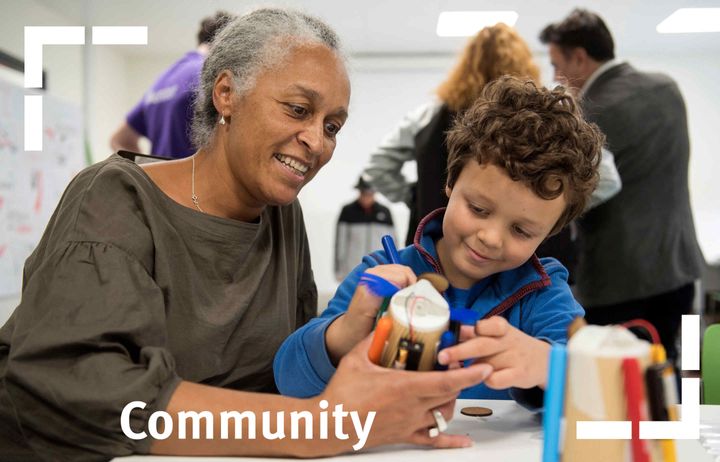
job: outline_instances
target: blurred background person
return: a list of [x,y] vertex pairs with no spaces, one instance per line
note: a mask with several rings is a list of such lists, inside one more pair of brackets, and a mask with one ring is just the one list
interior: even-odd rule
[[381,236],[388,235],[395,237],[394,225],[390,209],[376,202],[374,188],[361,175],[355,187],[359,192],[358,199],[343,207],[337,223],[335,246],[334,273],[337,280],[341,281],[359,264],[364,256],[381,247]]
[[587,119],[597,124],[607,137],[607,148],[614,153],[623,189],[613,198],[591,210],[579,221],[584,240],[577,276],[577,294],[586,311],[586,319],[593,324],[615,324],[637,318],[645,319],[655,325],[670,360],[676,359],[675,339],[680,327],[681,315],[690,313],[694,296],[694,281],[701,276],[703,259],[696,237],[688,190],[689,140],[684,100],[675,81],[664,74],[640,72],[627,63],[616,60],[612,35],[600,15],[578,8],[561,22],[547,26],[540,35],[541,41],[547,44],[556,79],[573,88],[581,101]]
[[[446,133],[455,117],[469,107],[477,98],[486,85],[501,76],[510,75],[528,79],[540,84],[540,71],[534,60],[529,47],[515,29],[502,23],[484,28],[471,38],[461,53],[459,60],[446,79],[436,90],[437,99],[427,103],[406,115],[400,122],[383,140],[371,156],[370,162],[363,174],[378,191],[394,202],[405,202],[410,209],[410,219],[405,244],[412,245],[421,219],[434,210],[446,206],[449,200],[445,194],[447,156]],[[538,247],[537,256],[554,256],[570,271],[571,283],[578,252],[578,233],[572,223]],[[600,171],[600,182],[591,199],[591,204],[599,203],[616,193],[620,188],[619,178],[611,156],[604,153]],[[413,160],[417,162],[417,183],[411,185],[401,172],[404,163]]]
[[192,106],[194,93],[199,81],[201,70],[210,45],[217,32],[223,28],[234,16],[229,13],[220,10],[211,17],[207,17],[202,20],[197,36],[198,48],[188,52],[164,72],[160,76],[126,117],[125,121],[111,137],[110,144],[113,150],[125,150],[140,153],[139,141],[142,136],[150,140],[151,146],[151,154],[172,158],[182,158],[192,155],[196,150],[190,139],[190,129],[193,113]]

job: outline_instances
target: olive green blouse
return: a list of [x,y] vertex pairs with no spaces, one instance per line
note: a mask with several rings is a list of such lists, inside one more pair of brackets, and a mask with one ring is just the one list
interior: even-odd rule
[[106,460],[114,456],[148,452],[150,440],[132,441],[121,432],[120,412],[131,400],[147,402],[145,410],[134,412],[130,422],[134,431],[143,430],[151,412],[164,409],[180,380],[250,391],[275,392],[271,360],[284,339],[316,313],[317,297],[301,209],[297,201],[287,206],[266,207],[256,224],[207,215],[180,205],[164,194],[137,164],[115,155],[82,171],[68,186],[38,246],[26,262],[21,303],[0,331],[0,452],[2,460]]

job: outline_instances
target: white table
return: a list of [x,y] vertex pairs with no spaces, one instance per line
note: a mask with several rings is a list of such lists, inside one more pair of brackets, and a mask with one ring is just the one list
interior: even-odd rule
[[701,426],[700,430],[701,436],[701,442],[705,450],[706,457],[710,455],[710,458],[701,460],[713,460],[716,462],[720,462],[720,433],[720,405],[701,405]]
[[[443,450],[427,449],[408,446],[387,446],[357,453],[315,460],[329,462],[414,462],[437,461],[450,458],[454,462],[537,462],[542,460],[542,430],[539,416],[529,412],[512,401],[480,400],[458,400],[455,417],[449,424],[448,433],[469,434],[475,444],[470,448]],[[201,460],[223,461],[232,460],[247,462],[290,461],[298,462],[298,459],[179,457],[153,456],[133,456],[113,459],[117,462],[197,462]],[[714,456],[709,454],[699,441],[679,439],[676,443],[678,462],[716,462]],[[482,406],[491,408],[494,412],[492,416],[483,418],[474,418],[461,415],[458,411],[467,406]],[[720,406],[701,406],[701,421],[718,425],[720,433]]]

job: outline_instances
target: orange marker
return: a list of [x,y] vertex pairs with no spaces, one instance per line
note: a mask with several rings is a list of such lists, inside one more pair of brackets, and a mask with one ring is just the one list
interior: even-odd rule
[[392,319],[386,315],[381,318],[377,323],[374,336],[369,351],[368,356],[371,362],[375,364],[380,364],[381,359],[385,345],[393,325]]

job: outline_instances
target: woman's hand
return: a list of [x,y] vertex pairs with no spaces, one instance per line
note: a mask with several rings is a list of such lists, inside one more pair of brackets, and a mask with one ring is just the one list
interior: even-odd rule
[[[333,363],[337,364],[341,358],[351,350],[358,342],[372,331],[377,313],[382,304],[384,297],[374,294],[366,285],[359,283],[349,305],[346,313],[336,319],[328,328],[326,332],[326,345],[328,353]],[[415,283],[417,279],[412,270],[407,266],[395,264],[388,264],[369,268],[365,272],[382,278],[401,289]]]
[[544,389],[547,379],[548,360],[550,348],[548,343],[528,335],[509,324],[505,318],[495,316],[485,320],[478,321],[474,328],[463,326],[460,344],[443,350],[438,355],[438,363],[443,364],[451,364],[469,359],[475,359],[475,363],[485,363],[493,366],[493,372],[485,382],[490,388],[501,389],[510,387],[531,388],[537,385]]
[[[453,416],[455,400],[461,390],[480,383],[493,371],[488,364],[476,364],[466,368],[444,371],[422,372],[393,370],[374,365],[368,359],[368,350],[371,340],[369,335],[343,358],[334,376],[323,394],[316,399],[327,399],[330,410],[337,404],[343,404],[344,411],[357,411],[361,421],[365,422],[369,411],[376,412],[366,447],[397,443],[408,443],[443,448],[471,446],[472,442],[466,435],[441,434],[435,438],[429,437],[428,428],[436,426],[432,411],[438,409],[448,422]],[[340,446],[327,450],[347,451],[355,441],[336,441]],[[335,430],[329,429],[328,434],[333,435]]]

